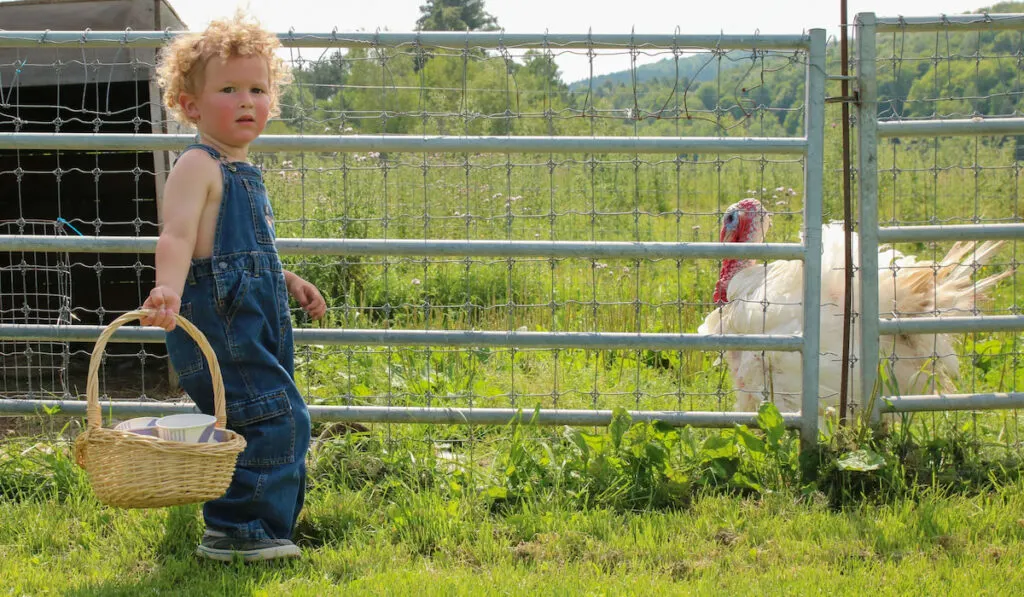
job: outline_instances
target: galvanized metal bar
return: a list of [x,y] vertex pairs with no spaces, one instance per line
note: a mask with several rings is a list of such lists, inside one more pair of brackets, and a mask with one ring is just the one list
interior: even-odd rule
[[[537,49],[550,48],[583,49],[670,49],[674,48],[713,49],[800,49],[808,47],[808,35],[765,34],[743,35],[609,34],[525,33],[488,32],[358,32],[306,33],[298,32],[276,33],[282,45],[291,48],[372,48],[386,46],[473,48]],[[42,46],[65,45],[87,48],[129,47],[136,48],[155,48],[163,46],[174,37],[188,32],[180,31],[127,31],[0,31],[0,48],[36,48]]]
[[997,135],[1024,135],[1024,118],[993,118],[989,119],[926,120],[910,121],[887,121],[878,123],[878,134],[880,138],[901,137],[931,137],[961,135],[966,136]]
[[803,314],[802,389],[800,431],[802,445],[808,447],[816,444],[818,431],[820,320],[823,182],[826,59],[826,33],[824,29],[810,29],[811,39],[805,89],[805,130],[808,142],[808,152],[805,169],[804,186],[803,242],[805,250],[803,273]]
[[944,395],[912,395],[882,398],[881,412],[886,413],[944,411],[982,410],[999,409],[1015,409],[1024,408],[1024,393],[1018,392],[1011,393],[954,394]]
[[154,254],[158,237],[100,236],[48,236],[25,234],[23,235],[0,235],[0,251],[31,252],[105,253],[128,254]]
[[[561,409],[540,409],[535,415],[533,411],[508,408],[408,407],[382,406],[341,406],[309,405],[311,420],[318,422],[404,423],[505,425],[516,420],[537,425],[606,426],[611,423],[613,411],[609,410]],[[756,413],[742,412],[671,411],[629,411],[633,421],[646,422],[660,421],[676,427],[688,426],[718,428],[731,428],[738,424],[756,426]],[[30,415],[56,411],[62,415],[85,416],[86,401],[73,400],[22,400],[0,399],[0,415]],[[104,416],[123,418],[199,412],[192,403],[177,403],[113,401],[102,403]],[[782,413],[786,428],[796,428],[798,421],[797,413]]]
[[[861,407],[868,405],[874,392],[878,377],[879,348],[878,249],[878,141],[876,47],[876,19],[874,13],[861,13],[856,17],[857,29],[856,44],[857,84],[860,100],[857,106],[858,144],[858,185],[859,207],[858,221],[860,256],[860,308],[859,327],[861,346],[859,363],[861,384]],[[875,401],[870,417],[872,423],[878,423],[880,401]]]
[[[283,238],[276,241],[277,250],[284,255],[485,257],[507,258],[544,257],[559,258],[646,259],[803,259],[803,247],[797,243],[765,243],[761,244],[701,242],[695,243],[641,242],[536,241],[468,240],[349,239]],[[75,236],[0,235],[0,250],[82,253],[154,253],[157,237]]]
[[1003,224],[938,225],[885,227],[880,228],[878,232],[879,243],[922,242],[985,240],[995,240],[1024,239],[1024,224],[1014,223]]
[[987,316],[969,317],[965,316],[939,317],[924,317],[889,319],[881,319],[878,324],[879,333],[885,335],[957,333],[1011,331],[1024,331],[1024,316],[1005,315],[1003,316]]
[[[721,335],[599,332],[524,332],[445,330],[303,329],[294,330],[294,343],[303,345],[412,346],[436,346],[600,349],[605,350],[637,349],[660,350],[763,350],[800,351],[803,345],[800,337],[795,335]],[[19,324],[0,324],[0,339],[28,341],[94,342],[105,327],[92,325],[74,325],[70,326]],[[119,328],[111,337],[111,342],[161,343],[166,334],[160,328],[132,326]]]
[[[804,154],[806,146],[806,139],[789,137],[702,137],[520,136],[503,136],[343,135],[263,135],[249,145],[253,152],[414,152],[493,153],[655,153],[666,154],[689,153],[774,154]],[[193,135],[166,134],[32,133],[0,132],[0,149],[144,151],[158,150],[179,151],[196,139]]]
[[950,31],[948,32],[1019,30],[1024,29],[1024,15],[1018,14],[984,14],[947,15],[916,17],[881,17],[876,19],[877,32],[881,33],[904,32],[912,33]]

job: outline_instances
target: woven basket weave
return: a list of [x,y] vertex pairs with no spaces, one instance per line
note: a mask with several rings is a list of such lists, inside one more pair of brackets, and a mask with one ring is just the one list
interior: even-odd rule
[[[116,329],[125,323],[137,320],[146,315],[147,311],[137,310],[126,313],[111,323],[99,337],[91,356],[87,384],[87,429],[75,441],[76,461],[87,473],[94,492],[101,502],[111,506],[126,508],[151,508],[202,502],[218,498],[224,494],[233,476],[237,458],[246,445],[245,439],[233,431],[225,430],[224,441],[213,443],[191,443],[177,442],[101,427],[102,414],[98,396],[98,371],[105,345]],[[195,340],[210,366],[213,384],[216,428],[225,429],[226,409],[222,377],[216,357],[202,332],[184,318],[177,316],[177,323]]]

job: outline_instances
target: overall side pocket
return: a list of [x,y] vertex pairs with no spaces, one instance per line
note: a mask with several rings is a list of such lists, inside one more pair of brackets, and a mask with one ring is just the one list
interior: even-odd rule
[[[178,325],[174,330],[167,334],[166,343],[169,358],[175,370],[179,377],[187,377],[204,371],[205,365],[205,360],[198,344]],[[182,302],[180,310],[180,316],[195,324],[193,317],[193,306],[191,302]]]
[[227,403],[227,415],[228,427],[246,438],[247,446],[238,459],[238,465],[249,467],[265,467],[292,463],[295,458],[295,423],[286,391],[282,388],[256,396],[251,396]]
[[218,305],[224,318],[229,325],[241,308],[245,305],[246,299],[252,280],[252,274],[245,270],[231,270],[217,274],[217,288],[221,290],[222,296],[218,296]]

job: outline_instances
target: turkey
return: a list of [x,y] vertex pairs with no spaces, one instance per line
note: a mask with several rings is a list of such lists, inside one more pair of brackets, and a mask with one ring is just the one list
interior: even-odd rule
[[[971,314],[988,289],[1013,272],[1009,271],[974,281],[972,276],[976,268],[989,262],[1002,243],[988,241],[979,246],[972,242],[955,244],[940,262],[921,261],[890,248],[879,248],[879,310],[883,317],[897,315],[901,317]],[[697,331],[701,334],[802,334],[803,325],[802,302],[803,296],[802,261],[776,261],[765,264],[750,260],[724,260],[713,297],[716,306]],[[841,387],[844,283],[844,235],[842,223],[831,223],[822,227],[822,271],[819,377],[819,425],[826,408],[837,406]],[[724,356],[735,389],[737,410],[754,411],[763,400],[773,400],[782,412],[798,412],[801,400],[801,356],[799,352],[727,351]],[[895,356],[890,374],[901,395],[953,390],[952,381],[958,377],[959,364],[950,334],[883,336],[879,342],[882,356]],[[763,243],[772,218],[757,199],[748,198],[731,205],[724,214],[720,241]],[[856,364],[851,372],[850,404],[856,407],[860,395],[859,373]],[[859,313],[859,275],[854,278],[854,311]],[[859,336],[854,332],[850,355],[859,355]],[[857,236],[853,235],[853,253],[858,264]]]

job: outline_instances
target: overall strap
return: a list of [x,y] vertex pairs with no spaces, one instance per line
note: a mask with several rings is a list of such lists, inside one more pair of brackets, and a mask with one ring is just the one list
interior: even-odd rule
[[228,160],[216,149],[208,145],[197,143],[188,145],[179,155],[177,159],[178,159],[187,152],[192,149],[200,149],[206,152],[213,158],[218,161],[232,172],[236,172],[236,166]]

